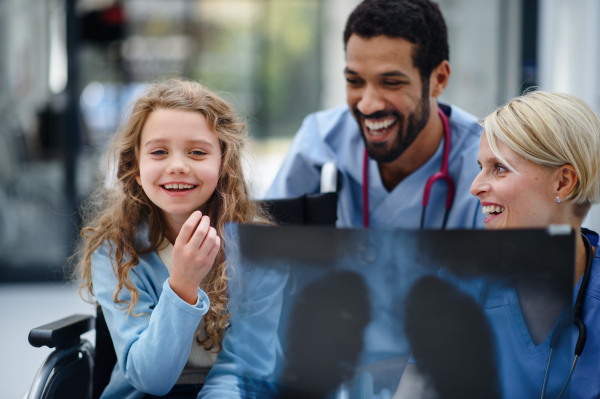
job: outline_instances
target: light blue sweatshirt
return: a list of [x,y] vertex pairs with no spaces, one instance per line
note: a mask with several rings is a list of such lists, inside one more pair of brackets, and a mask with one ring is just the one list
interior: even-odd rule
[[[92,254],[92,277],[95,296],[103,311],[113,342],[117,357],[117,363],[112,373],[110,382],[100,398],[142,398],[145,394],[164,395],[172,389],[186,364],[197,327],[210,305],[206,293],[199,288],[199,301],[195,307],[182,300],[170,287],[168,270],[155,252],[139,255],[139,264],[132,268],[129,275],[130,279],[139,292],[139,298],[135,306],[135,314],[146,312],[137,318],[127,313],[125,304],[115,304],[113,299],[118,283],[111,261],[111,250],[106,242]],[[208,398],[243,398],[255,396],[253,385],[247,381],[261,381],[273,374],[276,356],[282,352],[277,337],[282,290],[287,280],[287,274],[264,275],[270,271],[250,268],[243,276],[243,295],[233,295],[231,325],[224,337],[223,348],[207,378],[204,389],[197,397]],[[130,291],[123,287],[118,297],[130,303]]]

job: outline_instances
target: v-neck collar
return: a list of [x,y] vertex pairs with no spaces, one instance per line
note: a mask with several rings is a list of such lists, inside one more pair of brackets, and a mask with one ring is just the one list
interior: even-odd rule
[[439,169],[441,165],[445,138],[442,138],[438,147],[432,156],[422,165],[406,177],[390,191],[386,189],[383,183],[377,162],[369,157],[369,181],[373,181],[373,185],[370,184],[370,200],[373,200],[370,211],[376,213],[377,208],[381,206],[385,207],[390,205],[389,202],[392,201],[394,206],[397,206],[399,200],[406,200],[410,197],[414,196],[413,190],[407,190],[407,188],[424,186],[429,177]]
[[508,306],[507,310],[511,324],[525,353],[532,359],[541,356],[548,356],[550,352],[550,343],[553,335],[558,325],[567,317],[569,317],[572,304],[565,305],[558,318],[551,330],[545,338],[543,342],[536,346],[533,341],[524,320],[515,286],[511,284],[503,290],[505,297],[508,302]]

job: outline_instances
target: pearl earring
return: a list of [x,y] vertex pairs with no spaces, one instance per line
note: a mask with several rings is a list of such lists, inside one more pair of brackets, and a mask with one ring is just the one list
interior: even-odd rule
[[561,201],[560,197],[558,195],[556,198],[556,203],[560,203]]

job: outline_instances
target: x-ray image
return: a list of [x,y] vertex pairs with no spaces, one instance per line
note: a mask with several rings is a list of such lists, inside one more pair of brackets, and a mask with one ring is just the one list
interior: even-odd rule
[[[574,232],[556,235],[542,230],[498,231],[414,231],[379,229],[337,229],[326,227],[277,227],[230,225],[227,239],[231,319],[232,327],[226,336],[230,350],[222,355],[224,360],[236,362],[236,374],[246,390],[261,398],[392,398],[400,386],[417,378],[423,392],[416,397],[445,398],[507,398],[516,396],[509,378],[528,372],[541,391],[547,369],[521,369],[519,359],[524,356],[546,356],[552,333],[560,344],[553,354],[546,391],[550,397],[558,396],[572,363],[573,344],[566,333],[556,332],[556,325],[567,325],[571,318],[575,240]],[[534,324],[540,319],[534,309],[543,308],[548,331]]]

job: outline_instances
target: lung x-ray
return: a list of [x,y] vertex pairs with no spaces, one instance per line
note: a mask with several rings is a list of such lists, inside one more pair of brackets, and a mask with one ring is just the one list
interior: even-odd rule
[[[570,320],[575,254],[575,233],[551,234],[547,230],[491,231],[462,230],[446,231],[416,231],[381,229],[336,229],[328,227],[274,227],[235,225],[229,225],[227,241],[232,332],[232,355],[241,384],[260,398],[392,398],[408,363],[415,364],[431,398],[510,398],[503,380],[515,372],[531,373],[541,387],[545,370],[518,370],[525,343],[510,340],[522,330],[524,339],[539,345],[540,337],[525,334],[534,330],[534,318],[529,317],[529,309],[544,308],[551,325],[567,325]],[[563,382],[569,371],[573,350],[572,342],[565,337],[560,354],[553,357],[551,371]],[[548,398],[560,391],[559,381],[547,388]]]

